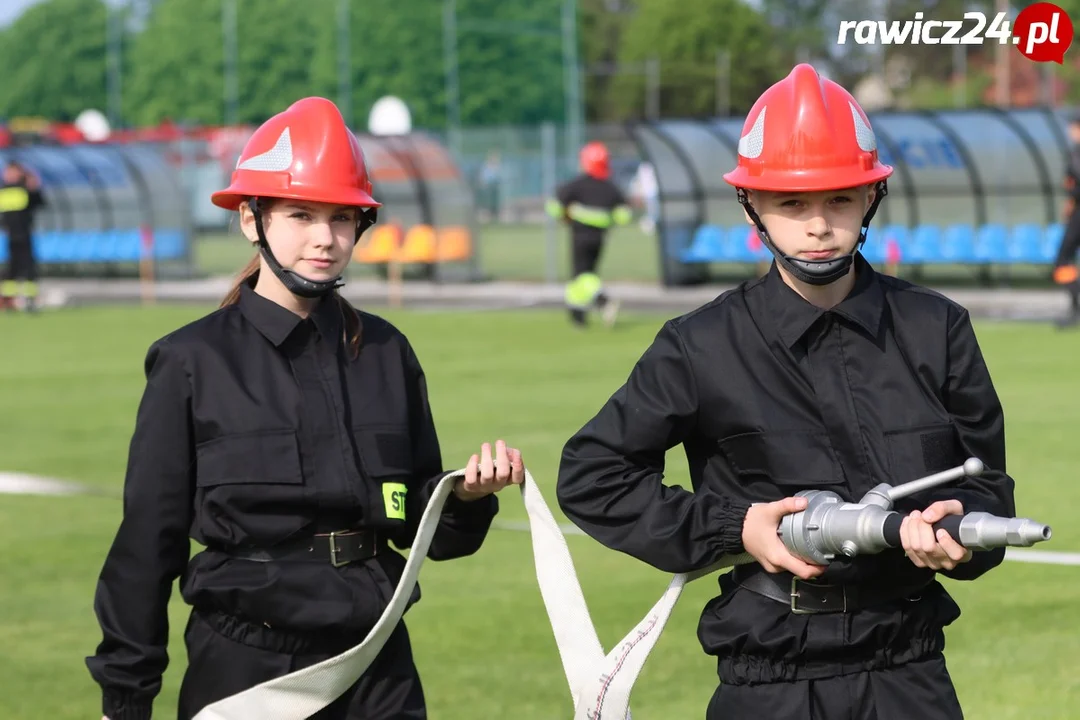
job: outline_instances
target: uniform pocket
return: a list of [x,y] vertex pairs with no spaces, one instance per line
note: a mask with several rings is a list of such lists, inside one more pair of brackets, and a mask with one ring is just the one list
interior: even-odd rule
[[371,478],[408,477],[413,470],[413,461],[410,437],[407,426],[369,426],[352,429],[366,471]]
[[384,426],[369,426],[352,429],[364,470],[374,487],[370,488],[372,504],[381,508],[384,521],[392,527],[406,521],[406,505],[414,468],[411,441],[407,425],[389,425]]
[[720,449],[731,467],[743,480],[765,480],[778,485],[808,487],[843,484],[843,475],[835,461],[833,450],[826,434],[821,431],[775,431],[744,433],[728,437],[719,442]]
[[891,484],[899,484],[942,471],[962,464],[966,458],[955,429],[951,423],[935,423],[887,431],[883,434],[892,476]]
[[298,442],[295,430],[271,430],[239,435],[224,436],[201,444],[196,449],[198,468],[196,485],[200,487],[210,487],[223,485],[256,483],[267,484],[303,484],[303,479]]

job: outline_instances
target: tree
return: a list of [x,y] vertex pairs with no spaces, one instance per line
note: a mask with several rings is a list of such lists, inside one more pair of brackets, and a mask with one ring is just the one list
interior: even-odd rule
[[779,36],[783,39],[781,53],[783,60],[790,65],[813,58],[820,58],[826,55],[829,46],[835,42],[835,38],[829,37],[823,19],[829,6],[837,4],[838,0],[761,0],[762,12],[771,27],[778,29]]
[[[222,0],[161,0],[154,5],[144,30],[136,36],[127,58],[129,70],[125,82],[125,116],[139,124],[155,124],[166,118],[214,125],[225,121],[225,62]],[[311,94],[310,67],[316,40],[316,21],[325,26],[327,0],[237,0],[237,120],[257,124],[299,98]]]
[[609,100],[614,74],[604,72],[604,68],[614,67],[617,61],[622,37],[632,15],[633,8],[627,0],[580,0],[579,34],[581,51],[580,61],[583,69],[583,81],[586,108],[585,113],[587,119],[603,117],[605,108],[612,106]]
[[[561,0],[538,0],[525,4],[510,4],[494,0],[456,0],[459,116],[463,125],[528,124],[564,118],[564,85],[559,14]],[[352,78],[351,91],[353,116],[357,124],[363,124],[374,101],[388,93],[400,97],[409,106],[415,126],[444,128],[447,120],[447,67],[445,58],[443,1],[416,3],[405,9],[401,0],[352,0],[350,25]],[[320,23],[312,69],[312,85],[326,92],[336,92],[338,81],[337,29],[334,22]]]
[[6,31],[0,43],[0,62],[4,75],[0,88],[0,116],[41,116],[56,120],[72,120],[86,108],[105,109],[107,89],[106,80],[106,29],[107,9],[101,0],[47,0],[26,10]]
[[[640,64],[654,57],[660,61],[661,77],[660,109],[665,116],[708,116],[714,114],[716,106],[716,59],[718,50],[727,49],[731,58],[730,90],[733,112],[747,112],[759,93],[791,71],[778,49],[778,35],[762,15],[740,0],[684,0],[674,3],[663,0],[640,0],[636,12],[625,28],[618,60],[627,65]],[[616,79],[610,99],[615,118],[641,117],[646,103],[645,86],[640,77],[623,75]]]

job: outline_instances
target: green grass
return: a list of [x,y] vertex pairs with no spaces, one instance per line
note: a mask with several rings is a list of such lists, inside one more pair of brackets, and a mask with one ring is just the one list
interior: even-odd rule
[[[632,315],[616,331],[573,332],[559,312],[387,313],[410,337],[425,365],[448,468],[460,467],[481,442],[503,437],[519,447],[557,516],[552,485],[562,444],[619,385],[664,318]],[[204,308],[87,308],[27,317],[0,316],[0,437],[4,438],[0,468],[77,480],[114,494],[121,488],[127,442],[141,389],[143,352],[153,339],[198,315]],[[529,536],[521,532],[494,531],[483,549],[473,557],[447,563],[426,563],[421,576],[425,598],[407,616],[433,719],[446,720],[503,717],[548,720],[570,717],[569,694],[535,579]],[[0,718],[78,720],[98,716],[100,697],[82,662],[100,639],[91,606],[95,580],[119,519],[120,505],[114,495],[55,498],[0,496]],[[1080,703],[1080,625],[1074,620],[1080,568],[1007,563],[974,584],[946,581],[965,613],[948,632],[947,658],[968,718],[1002,720],[1073,718]],[[1080,551],[1080,526],[1074,519],[1080,493],[1075,477],[1080,388],[1080,334],[1061,334],[1040,326],[983,324],[977,327],[1007,414],[1010,470],[1016,478],[1019,512],[1054,526],[1055,538],[1042,549]],[[712,578],[689,585],[635,690],[635,720],[701,717],[715,685],[714,663],[701,652],[694,634],[699,611],[716,589]],[[602,548],[586,537],[567,538],[601,639],[608,648],[632,628],[665,589],[669,577]],[[170,668],[154,716],[172,717],[185,658],[181,635],[187,609],[174,599]],[[687,485],[685,460],[677,451],[670,455],[669,482]],[[502,494],[504,519],[525,519],[519,495]]]

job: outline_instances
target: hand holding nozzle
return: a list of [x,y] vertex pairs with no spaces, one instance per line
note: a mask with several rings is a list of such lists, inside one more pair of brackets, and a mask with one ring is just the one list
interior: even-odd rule
[[[891,510],[896,500],[966,476],[981,474],[985,468],[982,462],[970,457],[963,465],[897,486],[879,485],[868,492],[859,503],[846,503],[834,492],[813,490],[800,492],[796,496],[808,499],[806,510],[783,517],[777,532],[791,553],[811,563],[824,565],[841,555],[852,557],[863,554],[872,554],[901,546],[900,529],[904,516]],[[1024,518],[1001,518],[979,511],[961,516],[952,514],[933,524],[934,530],[944,529],[958,543],[971,550],[985,550],[1008,546],[1027,546],[1050,539],[1052,531],[1049,527]]]
[[[950,515],[933,524],[934,531],[944,530],[961,545],[970,550],[988,550],[1007,546],[1020,547],[1029,547],[1038,542],[1049,540],[1053,534],[1050,527],[1026,518],[1008,518],[996,516],[983,512],[973,512],[962,515]],[[900,527],[904,517],[898,513],[892,513],[885,521],[883,529],[884,540],[890,548],[901,547]]]

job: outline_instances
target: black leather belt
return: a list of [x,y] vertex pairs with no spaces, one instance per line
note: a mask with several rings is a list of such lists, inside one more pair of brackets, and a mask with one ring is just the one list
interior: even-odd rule
[[379,553],[380,539],[373,529],[335,531],[327,534],[318,534],[261,549],[239,549],[227,551],[229,555],[237,558],[261,562],[267,562],[280,560],[291,561],[312,561],[327,562],[337,568],[350,563],[369,559],[374,557]]
[[898,587],[882,583],[876,586],[864,585],[834,585],[802,580],[789,572],[767,573],[759,564],[737,565],[732,573],[732,579],[741,587],[789,606],[793,614],[845,613],[876,606],[911,597],[919,589]]

